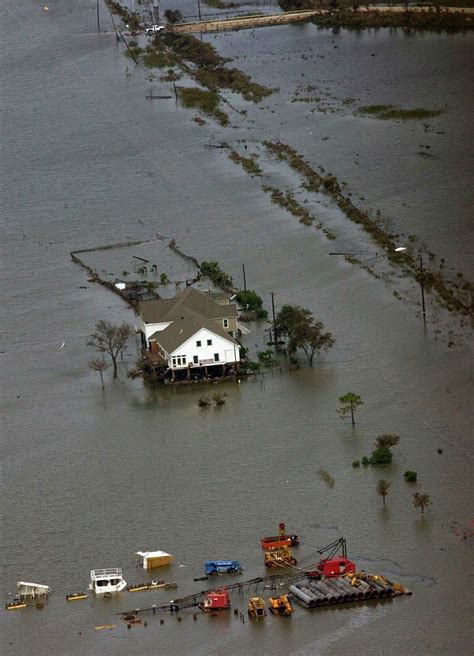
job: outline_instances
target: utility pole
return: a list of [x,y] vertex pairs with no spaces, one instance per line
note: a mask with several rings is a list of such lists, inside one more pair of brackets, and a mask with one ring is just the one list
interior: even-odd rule
[[425,306],[424,283],[424,272],[422,256],[420,254],[419,258],[420,270],[420,283],[421,289],[422,307],[423,321],[425,328],[426,326],[426,310]]
[[198,1],[198,11],[199,21],[203,20],[201,18],[201,9],[200,0],[196,0]]
[[276,351],[278,347],[277,331],[276,328],[276,320],[275,309],[274,294],[275,293],[271,292],[272,306],[273,325],[274,339],[274,343]]
[[101,32],[100,23],[99,4],[99,0],[96,0],[97,19],[98,33],[100,33]]
[[243,262],[242,266],[243,278],[244,292],[248,291],[247,290],[246,283],[246,279],[245,266]]

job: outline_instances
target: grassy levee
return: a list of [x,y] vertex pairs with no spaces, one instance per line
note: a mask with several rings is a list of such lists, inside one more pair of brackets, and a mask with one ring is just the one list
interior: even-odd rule
[[[264,141],[264,146],[279,159],[285,162],[302,176],[304,180],[303,186],[309,191],[324,193],[331,198],[345,215],[349,219],[363,228],[370,236],[376,244],[383,248],[390,262],[401,268],[419,282],[423,282],[426,289],[434,291],[443,305],[451,311],[456,311],[466,315],[471,313],[471,307],[459,300],[452,289],[448,286],[441,272],[434,272],[421,267],[417,257],[407,251],[397,252],[397,236],[392,234],[383,228],[379,219],[374,219],[369,216],[368,212],[355,206],[350,197],[343,194],[341,186],[336,177],[332,175],[321,175],[310,166],[297,151],[287,144]],[[275,193],[273,189],[267,188],[275,198],[275,202],[288,204],[289,211],[292,205],[282,192]]]
[[212,91],[202,89],[193,87],[180,87],[178,91],[182,103],[184,107],[189,108],[198,109],[207,115],[216,119],[220,125],[227,126],[229,122],[229,118],[227,114],[220,109],[220,98],[218,94]]
[[229,154],[229,157],[234,163],[239,164],[243,167],[246,172],[253,176],[258,176],[262,173],[261,169],[252,157],[245,157],[241,155],[236,151],[232,149]]
[[435,110],[424,108],[403,109],[392,105],[370,105],[359,107],[354,114],[357,114],[371,116],[383,120],[416,120],[434,118],[440,115],[444,111],[440,109]]

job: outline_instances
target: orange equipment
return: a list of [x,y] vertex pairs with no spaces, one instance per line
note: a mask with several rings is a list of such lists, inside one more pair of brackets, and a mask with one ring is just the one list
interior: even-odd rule
[[287,595],[282,595],[278,597],[269,597],[269,608],[272,613],[276,615],[290,616],[293,612],[293,608],[289,600]]
[[265,566],[270,568],[279,567],[284,567],[295,566],[297,563],[296,559],[293,557],[290,548],[287,546],[283,546],[269,551],[265,551],[264,558],[264,562]]
[[279,523],[279,535],[275,536],[265,537],[261,539],[261,545],[263,549],[267,549],[278,548],[284,546],[298,546],[300,542],[299,536],[295,534],[286,534],[286,530],[285,523]]

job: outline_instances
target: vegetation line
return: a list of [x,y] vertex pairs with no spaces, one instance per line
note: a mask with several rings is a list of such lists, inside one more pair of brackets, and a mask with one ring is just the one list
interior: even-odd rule
[[370,105],[361,107],[354,113],[365,115],[374,116],[379,119],[384,120],[417,120],[437,117],[441,114],[443,110],[431,110],[424,108],[405,109],[396,107],[392,105]]
[[[453,290],[448,287],[440,271],[434,272],[422,267],[417,256],[412,255],[408,250],[401,252],[397,251],[396,235],[391,234],[383,228],[379,219],[372,219],[367,212],[355,206],[350,197],[343,194],[341,186],[336,177],[332,175],[321,175],[310,166],[291,146],[281,143],[263,141],[264,145],[268,151],[284,161],[304,178],[304,186],[308,191],[321,192],[329,196],[350,220],[360,225],[372,238],[376,243],[384,249],[390,262],[414,277],[418,282],[422,282],[427,290],[434,290],[437,294],[440,301],[447,309],[465,314],[470,314],[472,310],[470,306],[460,300],[455,295]],[[469,281],[461,289],[470,289]]]

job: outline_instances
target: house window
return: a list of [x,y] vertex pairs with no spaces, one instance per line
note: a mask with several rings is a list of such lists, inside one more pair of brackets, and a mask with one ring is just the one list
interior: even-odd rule
[[223,326],[224,328],[228,328],[229,324],[228,319],[223,319]]
[[172,363],[173,367],[176,367],[176,357],[173,357],[172,359]]
[[185,365],[186,365],[186,356],[182,356],[182,364]]
[[178,366],[181,366],[181,356],[177,356],[177,362]]
[[212,345],[212,339],[208,339],[207,341],[207,345],[209,346]]
[[214,356],[214,360],[215,362],[219,362],[219,353],[215,353]]
[[198,364],[198,357],[199,356],[195,355],[193,357],[193,362],[194,364]]
[[201,347],[201,341],[199,340],[197,341],[196,342],[196,347]]

